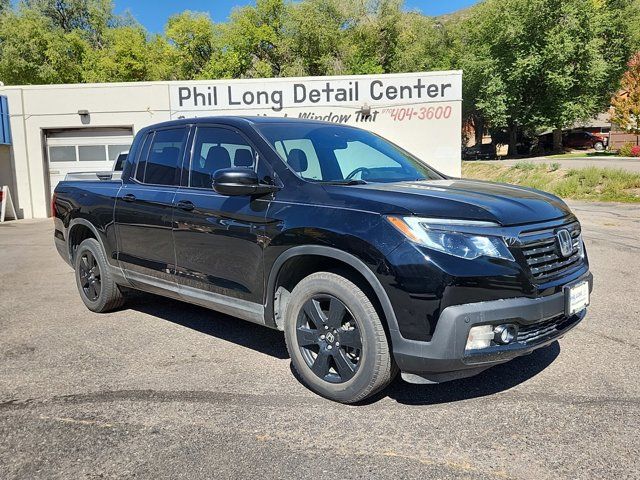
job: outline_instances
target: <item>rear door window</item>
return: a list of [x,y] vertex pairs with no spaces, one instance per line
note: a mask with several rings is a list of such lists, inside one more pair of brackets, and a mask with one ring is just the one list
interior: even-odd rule
[[138,160],[135,173],[135,178],[138,182],[143,183],[146,168],[148,152],[149,152],[150,145],[153,139],[154,133],[152,132],[146,135],[138,156]]
[[148,147],[149,140],[145,141],[145,147],[142,152],[136,175],[136,179],[146,184],[159,185],[178,185],[180,180],[180,169],[185,148],[188,130],[184,127],[156,131]]

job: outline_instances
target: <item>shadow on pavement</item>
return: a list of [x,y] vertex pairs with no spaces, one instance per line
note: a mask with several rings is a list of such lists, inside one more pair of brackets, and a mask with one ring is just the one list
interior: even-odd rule
[[[531,354],[491,368],[473,377],[453,381],[440,384],[426,385],[418,385],[406,383],[398,378],[380,396],[387,396],[402,404],[413,405],[428,405],[454,402],[486,396],[505,391],[522,383],[537,375],[549,366],[558,356],[560,352],[560,344],[556,341],[550,345],[535,351]],[[376,396],[370,400],[375,401],[380,397]]]
[[289,358],[282,332],[278,331],[201,307],[179,301],[140,292],[130,294],[125,308],[136,310],[211,336],[240,345],[279,359],[285,359]]
[[[530,379],[548,367],[558,356],[560,352],[559,342],[554,343],[531,354],[491,368],[473,377],[434,385],[415,385],[404,382],[399,377],[386,389],[361,404],[370,404],[387,397],[405,405],[429,405],[454,402],[486,396],[507,390]],[[132,293],[125,307],[130,308],[226,341],[281,359],[289,358],[282,332],[277,331],[204,308],[146,293]]]

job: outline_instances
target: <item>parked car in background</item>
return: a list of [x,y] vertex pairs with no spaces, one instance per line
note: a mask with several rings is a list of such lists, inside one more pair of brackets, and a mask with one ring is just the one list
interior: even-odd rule
[[122,172],[127,158],[129,153],[130,152],[126,151],[119,154],[115,162],[114,161],[113,172]]
[[216,117],[177,120],[144,128],[137,134],[120,180],[63,181],[56,187],[52,205],[55,244],[60,254],[73,268],[81,299],[92,312],[107,312],[123,305],[126,288],[138,289],[199,305],[282,331],[297,376],[312,390],[337,402],[358,402],[386,387],[399,371],[407,382],[420,383],[443,382],[467,377],[557,341],[585,318],[593,281],[578,221],[564,201],[550,194],[522,187],[452,178],[440,174],[403,149],[370,132],[347,126],[307,120],[259,117]]
[[114,163],[112,174],[112,179],[117,180],[121,178],[124,166],[126,162],[129,153],[130,152],[126,151],[119,154]]
[[[562,140],[563,148],[568,149],[594,149],[597,151],[604,151],[607,143],[605,138],[602,136],[583,131],[571,131],[563,134]],[[553,152],[553,133],[547,133],[538,137],[537,142],[531,149],[531,155],[543,155]]]
[[68,173],[65,177],[65,181],[71,181],[76,180],[80,181],[85,180],[95,180],[96,177],[100,180],[120,180],[121,178],[123,169],[129,152],[126,151],[119,154],[114,163],[112,171],[86,172],[74,172]]
[[579,149],[594,149],[597,151],[604,151],[606,145],[605,138],[599,135],[593,134],[589,132],[579,131],[573,131],[575,132],[570,132],[563,136],[563,144],[564,148]]
[[496,145],[492,143],[487,144],[477,144],[473,146],[469,147],[463,147],[462,154],[463,160],[492,160],[497,158],[497,152]]

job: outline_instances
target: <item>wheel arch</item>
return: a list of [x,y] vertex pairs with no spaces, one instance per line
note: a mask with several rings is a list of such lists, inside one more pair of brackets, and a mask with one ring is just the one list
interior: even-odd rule
[[85,219],[81,218],[77,218],[70,221],[68,229],[67,238],[69,259],[73,263],[75,252],[80,243],[88,238],[93,238],[97,240],[106,256],[106,252],[103,240],[98,230],[92,223]]
[[[282,319],[277,317],[281,309],[275,304],[279,302],[277,289],[283,274],[287,271],[283,268],[290,262],[305,257],[316,257],[318,261],[329,260],[329,265],[336,265],[336,262],[343,264],[358,272],[375,296],[384,316],[392,340],[399,334],[397,320],[391,303],[387,294],[379,280],[370,268],[361,260],[355,256],[342,250],[331,247],[315,245],[305,245],[290,248],[279,256],[271,267],[267,284],[267,299],[265,313],[267,322],[273,321],[276,328],[282,330]],[[322,271],[326,271],[326,268],[319,268],[312,271]]]
[[70,263],[73,267],[75,255],[75,251],[82,241],[88,238],[94,238],[99,244],[108,264],[112,274],[116,279],[117,284],[123,286],[131,286],[119,265],[110,263],[109,250],[106,248],[104,236],[96,226],[88,220],[84,218],[75,218],[70,221],[67,231],[67,246]]

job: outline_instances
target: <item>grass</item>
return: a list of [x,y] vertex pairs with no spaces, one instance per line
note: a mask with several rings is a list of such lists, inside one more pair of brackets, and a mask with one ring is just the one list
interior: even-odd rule
[[619,155],[615,152],[605,151],[602,152],[588,152],[580,153],[582,152],[577,152],[558,154],[544,155],[545,158],[554,159],[569,159],[578,158],[601,157],[615,157]]
[[567,199],[636,203],[640,203],[640,174],[634,173],[619,169],[609,169],[594,167],[576,168],[567,170],[561,169],[559,164],[535,164],[531,162],[521,162],[513,166],[508,166],[475,162],[463,162],[463,178],[485,180],[520,185],[546,191]]

